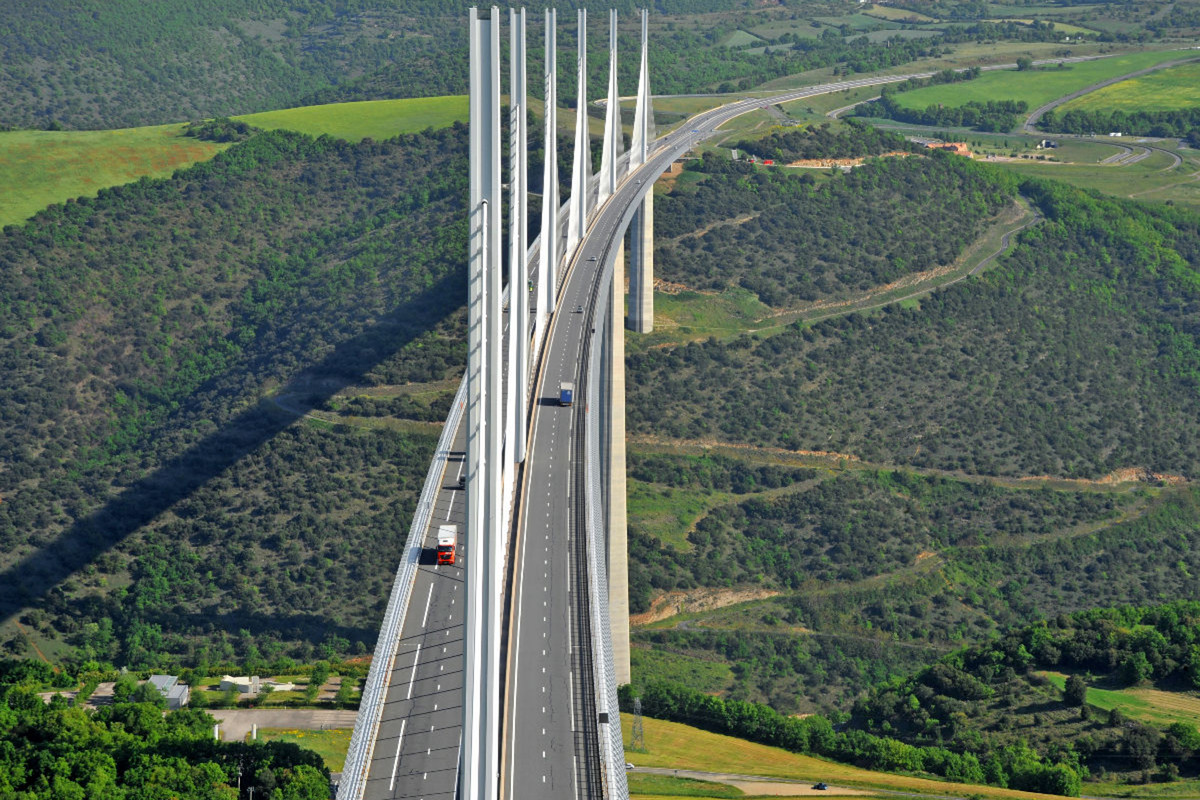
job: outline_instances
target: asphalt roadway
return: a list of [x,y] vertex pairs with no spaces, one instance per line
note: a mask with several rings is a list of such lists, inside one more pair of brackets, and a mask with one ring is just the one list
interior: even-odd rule
[[[471,561],[465,547],[465,492],[457,487],[464,465],[463,454],[465,427],[459,426],[431,518],[393,666],[364,793],[366,800],[393,798],[452,798],[456,796],[462,716],[463,626],[463,576]],[[458,528],[457,561],[454,567],[434,563],[438,525],[453,524]]]

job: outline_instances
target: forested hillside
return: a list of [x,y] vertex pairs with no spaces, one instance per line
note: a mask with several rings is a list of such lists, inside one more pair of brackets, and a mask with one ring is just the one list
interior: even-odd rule
[[[1097,608],[1011,631],[996,641],[966,649],[945,658],[911,678],[876,689],[854,707],[855,726],[881,731],[913,744],[957,742],[957,748],[974,754],[986,765],[1000,748],[1027,745],[1041,756],[1068,754],[1082,774],[1162,780],[1200,773],[1200,734],[1186,711],[1185,691],[1200,686],[1200,651],[1196,644],[1200,606],[1190,600],[1157,607]],[[1117,689],[1152,685],[1165,688],[1157,708],[1150,709],[1133,694],[1105,693],[1105,697],[1126,697],[1126,711],[1102,709],[1089,702],[1088,685]],[[1130,714],[1171,714],[1172,697],[1180,699],[1176,720],[1168,725],[1130,718]],[[1044,670],[1067,671],[1067,682],[1056,686],[1047,679]]]
[[[1049,219],[1021,235],[1020,246],[995,269],[921,300],[920,307],[890,307],[874,317],[854,315],[768,338],[694,344],[673,350],[651,350],[630,357],[630,432],[848,453],[873,460],[1002,475],[1043,474],[1096,477],[1127,466],[1194,476],[1200,469],[1200,349],[1196,332],[1200,317],[1200,218],[1185,212],[1096,198],[1057,184],[1030,180],[1021,187]],[[889,228],[877,225],[868,232],[842,220],[821,226],[842,232],[822,252],[837,252],[861,233],[869,249]],[[664,248],[661,277],[686,283],[694,278],[693,259],[678,259]],[[934,228],[929,236],[914,229],[895,233],[910,246],[941,248]],[[900,167],[889,166],[835,179],[834,183],[861,183]],[[769,255],[770,245],[748,237],[743,257],[755,263],[760,247]],[[1001,190],[1003,179],[974,165],[969,173]],[[735,213],[739,206],[727,202],[724,213]],[[958,215],[959,205],[949,205],[946,214]]]
[[[154,15],[130,0],[88,0],[67,10],[44,0],[10,9],[0,39],[0,128],[111,128],[173,122],[315,103],[466,93],[467,4],[429,0],[342,0],[338,3],[229,0],[156,2]],[[878,44],[862,38],[848,43],[840,34],[814,40],[780,42],[773,52],[750,52],[718,46],[719,40],[674,23],[691,15],[759,7],[749,0],[657,0],[650,11],[671,21],[655,31],[651,57],[652,85],[660,94],[747,88],[800,71],[839,64],[858,72],[897,65],[940,52],[938,45],[911,39]],[[602,86],[607,74],[607,27],[595,19],[589,31],[591,85]],[[622,0],[606,5],[622,12],[622,52],[636,53],[639,37],[635,14],[642,4]],[[560,48],[574,48],[574,3],[560,4]],[[543,3],[528,5],[530,54],[540,53]],[[574,103],[574,59],[560,57],[561,100]],[[638,64],[628,56],[619,63],[622,86],[636,85]],[[834,4],[820,13],[847,11],[851,5]],[[530,85],[535,95],[542,90],[540,79]]]
[[698,168],[708,176],[693,192],[671,193],[656,204],[658,276],[695,290],[721,290],[738,285],[755,293],[764,304],[785,309],[805,300],[844,298],[848,293],[889,283],[905,275],[950,264],[993,216],[1012,201],[1012,188],[961,159],[884,159],[818,187],[811,176],[761,170],[748,162],[735,162],[710,154]]
[[[1195,688],[1200,668],[1200,651],[1196,645],[1199,607],[1194,601],[1176,601],[1162,606],[1098,608],[1011,630],[989,642],[956,651],[913,676],[881,685],[855,706],[853,714],[786,716],[767,706],[712,696],[675,681],[656,681],[642,687],[623,687],[621,709],[628,712],[639,694],[645,714],[802,753],[811,753],[873,769],[940,776],[950,780],[1071,796],[1090,794],[1129,796],[1120,783],[1166,783],[1200,774],[1200,740],[1194,701],[1184,690]],[[1084,779],[1114,782],[1099,786],[1083,784]],[[1111,689],[1095,693],[1088,684],[1101,684]]]
[[25,225],[6,228],[0,240],[0,363],[7,378],[0,390],[0,527],[3,613],[50,637],[44,650],[75,644],[83,655],[135,666],[166,663],[206,645],[229,659],[233,640],[271,652],[305,653],[320,643],[336,652],[370,645],[438,428],[384,420],[339,426],[298,421],[296,414],[320,406],[344,386],[436,381],[458,377],[464,354],[456,329],[465,278],[465,128],[459,128],[356,145],[283,133],[260,134],[166,181],[145,180],[45,211]]
[[[1033,619],[1129,602],[1164,602],[1190,592],[1200,561],[1200,505],[1194,488],[1200,369],[1195,340],[1200,294],[1200,221],[1186,212],[1101,199],[1058,185],[1033,180],[1017,187],[1003,174],[954,156],[881,159],[851,171],[812,179],[712,158],[660,200],[659,272],[673,292],[751,290],[785,310],[807,299],[867,295],[909,269],[929,269],[953,259],[1016,192],[1046,215],[986,271],[915,300],[766,334],[662,346],[654,338],[631,337],[627,382],[629,400],[631,603],[636,611],[654,613],[635,632],[635,683],[686,673],[695,689],[768,704],[785,713],[837,709],[889,676],[905,674],[947,651]],[[764,139],[762,154],[871,153],[885,146],[853,127],[845,133],[788,131]],[[722,594],[749,602],[664,620],[658,609]],[[1094,479],[1148,480],[1141,490]]]

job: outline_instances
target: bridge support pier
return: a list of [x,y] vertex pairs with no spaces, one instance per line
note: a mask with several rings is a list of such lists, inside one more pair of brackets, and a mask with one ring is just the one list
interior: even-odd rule
[[607,507],[605,517],[607,521],[607,557],[608,603],[614,674],[617,685],[631,682],[628,583],[627,506],[625,399],[624,307],[625,281],[625,245],[622,236],[617,251],[613,271],[609,319],[607,323],[609,338],[606,388],[608,417],[606,422],[608,465]]
[[654,306],[653,289],[654,279],[653,256],[653,189],[649,189],[633,218],[631,224],[631,256],[628,328],[639,333],[649,333],[653,331],[654,319]]

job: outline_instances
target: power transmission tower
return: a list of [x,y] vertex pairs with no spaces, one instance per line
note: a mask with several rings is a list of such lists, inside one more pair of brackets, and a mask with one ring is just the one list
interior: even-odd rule
[[629,749],[634,752],[645,753],[646,749],[644,738],[642,711],[640,697],[635,697],[634,702],[634,717],[632,727],[632,735]]

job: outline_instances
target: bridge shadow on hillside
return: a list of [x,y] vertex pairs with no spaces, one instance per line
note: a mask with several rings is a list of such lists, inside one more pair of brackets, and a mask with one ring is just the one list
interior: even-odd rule
[[[240,413],[223,427],[157,468],[153,473],[131,485],[99,510],[81,520],[0,574],[0,625],[8,622],[23,608],[38,605],[63,581],[117,545],[297,421],[295,416],[265,401]],[[279,390],[283,394],[294,393],[305,396],[309,407],[319,406],[345,387],[361,382],[372,368],[380,365],[421,334],[453,314],[458,308],[448,300],[462,293],[456,290],[465,285],[465,276],[454,270],[419,296],[379,319],[371,328],[335,346],[325,359],[302,370],[305,375],[320,375],[322,380],[313,385],[297,377]],[[285,353],[271,352],[257,359],[249,368],[252,373]],[[305,630],[311,629],[312,620],[306,620]],[[364,352],[373,353],[369,360],[362,357]]]

